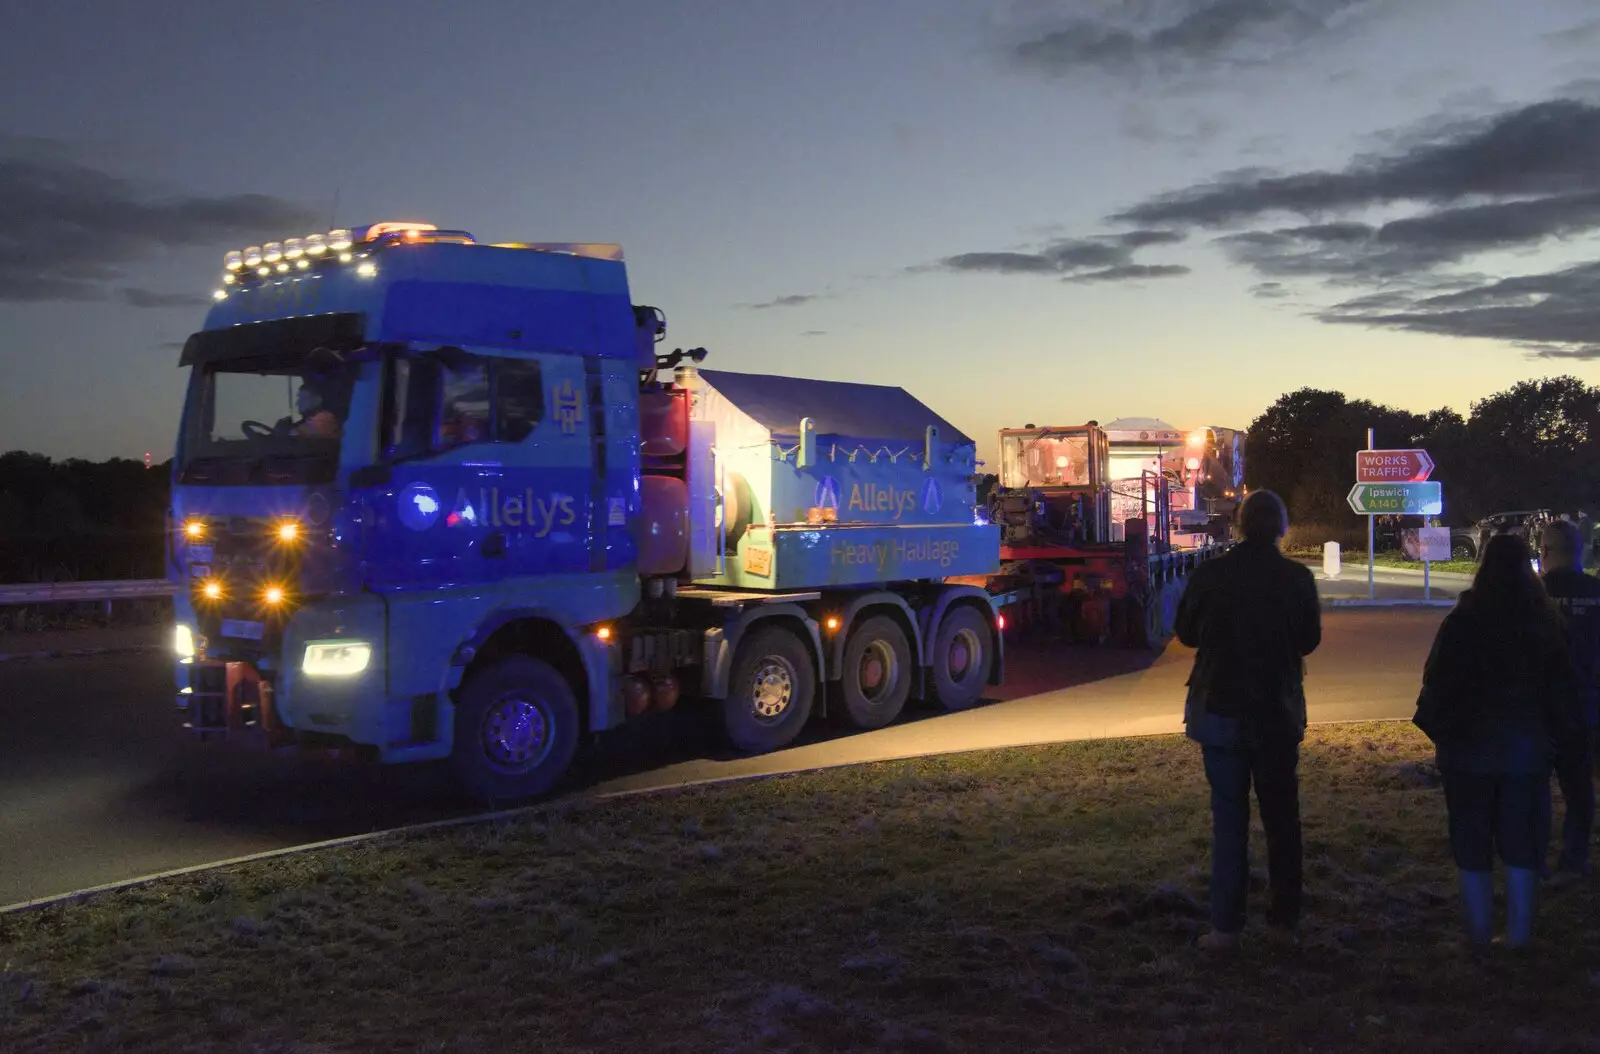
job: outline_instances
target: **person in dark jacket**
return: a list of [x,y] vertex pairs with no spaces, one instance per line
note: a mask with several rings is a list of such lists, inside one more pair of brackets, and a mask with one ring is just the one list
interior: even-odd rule
[[1480,949],[1490,944],[1493,926],[1493,864],[1497,852],[1506,869],[1507,944],[1520,949],[1531,941],[1540,864],[1541,786],[1548,787],[1552,743],[1579,724],[1575,679],[1559,615],[1532,568],[1528,543],[1515,535],[1496,535],[1485,548],[1472,588],[1464,591],[1440,627],[1424,670],[1415,723],[1434,742],[1445,791],[1451,849],[1458,871],[1461,904],[1469,945]]
[[[1577,676],[1581,723],[1575,734],[1560,737],[1553,743],[1554,769],[1565,803],[1562,850],[1553,879],[1556,886],[1590,875],[1589,850],[1595,811],[1593,731],[1600,722],[1600,580],[1583,573],[1586,546],[1580,525],[1564,519],[1547,526],[1542,539],[1541,564],[1545,589],[1562,614],[1569,653]],[[1542,871],[1553,824],[1548,780],[1542,787],[1543,810],[1539,841]]]
[[1211,932],[1200,939],[1204,949],[1226,951],[1236,948],[1246,920],[1250,791],[1253,782],[1267,842],[1271,902],[1267,917],[1270,932],[1293,940],[1301,917],[1302,855],[1297,766],[1307,718],[1303,684],[1305,659],[1321,640],[1320,606],[1310,569],[1285,557],[1277,547],[1288,526],[1285,505],[1274,492],[1252,492],[1240,509],[1241,544],[1197,569],[1182,596],[1175,624],[1180,642],[1197,649],[1185,706],[1186,734],[1202,745],[1205,771],[1211,790],[1213,841],[1211,892]]

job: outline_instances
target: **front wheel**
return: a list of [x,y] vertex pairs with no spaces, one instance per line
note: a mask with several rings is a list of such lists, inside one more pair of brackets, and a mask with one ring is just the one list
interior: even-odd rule
[[786,746],[802,733],[814,706],[816,678],[810,652],[794,632],[778,625],[754,630],[737,646],[727,696],[723,702],[724,727],[729,741],[738,749],[750,753],[766,753]]
[[974,607],[963,605],[948,611],[939,627],[930,659],[935,697],[946,710],[964,710],[978,703],[989,680],[994,662],[991,631],[987,620]]
[[1476,558],[1475,546],[1466,541],[1456,541],[1452,548],[1452,560],[1464,562],[1474,562]]
[[452,762],[458,781],[470,795],[489,805],[545,795],[562,778],[575,756],[581,733],[580,713],[574,693],[564,677],[549,664],[527,655],[509,655],[494,661],[470,675],[457,697]]

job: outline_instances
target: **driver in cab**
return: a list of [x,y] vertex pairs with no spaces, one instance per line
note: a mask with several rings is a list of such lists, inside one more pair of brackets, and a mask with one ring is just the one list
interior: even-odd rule
[[286,417],[278,423],[277,431],[281,434],[307,438],[339,438],[341,431],[341,422],[333,410],[329,407],[326,395],[313,381],[305,380],[297,392],[296,408],[301,417],[300,421],[291,423],[291,419]]

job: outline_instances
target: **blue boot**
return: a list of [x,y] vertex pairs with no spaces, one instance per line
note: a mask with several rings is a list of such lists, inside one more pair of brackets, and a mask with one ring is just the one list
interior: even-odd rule
[[1534,922],[1536,901],[1540,878],[1539,873],[1532,869],[1508,868],[1506,893],[1507,913],[1507,929],[1506,942],[1509,947],[1515,949],[1525,948],[1531,943]]
[[1462,913],[1469,945],[1476,949],[1486,949],[1491,945],[1494,916],[1494,885],[1492,872],[1475,872],[1462,870],[1458,872],[1458,876]]

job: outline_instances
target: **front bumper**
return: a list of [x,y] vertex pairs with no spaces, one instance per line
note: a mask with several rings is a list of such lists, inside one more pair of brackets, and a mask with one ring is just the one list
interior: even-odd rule
[[[245,642],[209,639],[203,652],[177,664],[177,704],[183,726],[199,739],[238,739],[255,746],[307,749],[371,756],[381,760],[418,760],[448,754],[451,707],[444,692],[392,698],[387,689],[386,607],[382,597],[363,594],[314,600],[295,610],[286,623],[279,646],[267,654]],[[301,668],[308,644],[363,642],[372,648],[364,669],[341,676],[310,676]]]

